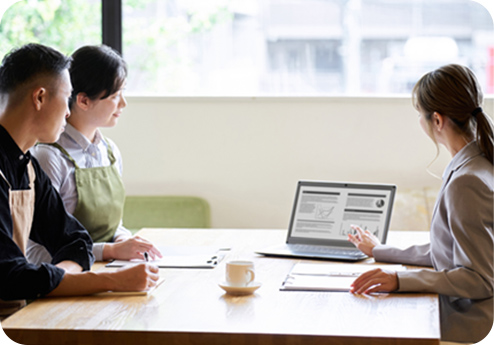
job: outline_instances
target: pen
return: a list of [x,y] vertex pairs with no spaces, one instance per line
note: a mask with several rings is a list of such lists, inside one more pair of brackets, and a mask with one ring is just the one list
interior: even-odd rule
[[146,262],[149,262],[149,256],[147,252],[144,252],[144,257]]

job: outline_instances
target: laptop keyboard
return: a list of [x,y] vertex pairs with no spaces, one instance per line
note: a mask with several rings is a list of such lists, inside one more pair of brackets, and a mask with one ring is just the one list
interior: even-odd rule
[[330,247],[320,246],[301,244],[289,244],[288,246],[293,252],[298,253],[322,254],[335,255],[356,256],[360,256],[363,254],[359,251],[354,249],[347,249]]

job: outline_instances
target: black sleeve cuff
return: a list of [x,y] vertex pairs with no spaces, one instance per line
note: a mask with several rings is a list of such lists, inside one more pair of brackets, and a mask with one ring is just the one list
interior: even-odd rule
[[95,260],[94,256],[92,252],[92,244],[85,241],[81,239],[77,239],[57,252],[53,257],[52,264],[55,265],[63,261],[73,261],[77,263],[82,267],[84,271],[89,271]]

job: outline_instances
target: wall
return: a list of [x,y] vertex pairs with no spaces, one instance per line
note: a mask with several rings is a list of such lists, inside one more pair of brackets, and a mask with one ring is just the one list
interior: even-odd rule
[[[427,219],[417,225],[400,223],[400,213],[412,219],[417,218],[411,208],[423,209],[423,205],[408,206],[409,198],[422,198],[423,191],[434,197],[441,182],[427,173],[426,167],[435,157],[435,146],[420,128],[416,112],[407,97],[386,98],[195,98],[128,97],[128,105],[117,127],[103,131],[118,144],[124,159],[124,182],[129,195],[147,194],[196,195],[209,200],[212,212],[212,226],[218,228],[287,228],[297,180],[304,179],[394,183],[398,185],[397,209],[393,216],[392,229],[411,227],[427,230]],[[430,169],[440,176],[450,157],[444,150]],[[484,106],[488,114],[494,114],[494,101],[491,97]],[[429,216],[430,211],[419,211]]]

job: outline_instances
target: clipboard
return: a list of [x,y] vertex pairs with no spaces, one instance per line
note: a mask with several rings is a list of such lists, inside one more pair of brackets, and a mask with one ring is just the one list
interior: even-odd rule
[[154,264],[160,268],[182,268],[205,269],[213,269],[223,259],[225,252],[229,250],[229,248],[221,248],[209,246],[159,246],[158,248],[164,257],[149,261],[141,260],[132,260],[128,261],[124,260],[115,260],[107,264],[106,267],[121,267],[144,263]]

